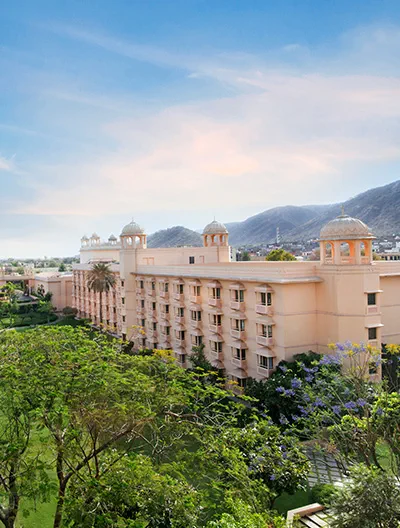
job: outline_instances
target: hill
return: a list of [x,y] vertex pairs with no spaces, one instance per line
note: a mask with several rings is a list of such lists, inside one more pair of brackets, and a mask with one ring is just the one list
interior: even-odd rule
[[199,247],[203,245],[202,238],[200,234],[182,226],[174,226],[174,227],[158,231],[148,236],[147,246],[151,248],[157,248],[183,246],[192,246]]
[[342,205],[346,214],[360,219],[366,223],[375,235],[382,236],[400,232],[400,180],[381,187],[371,189],[352,198],[346,201],[342,204],[336,204],[328,207],[320,214],[316,216],[304,224],[298,226],[286,233],[282,239],[289,240],[304,240],[318,236],[321,229],[326,223],[340,214]]

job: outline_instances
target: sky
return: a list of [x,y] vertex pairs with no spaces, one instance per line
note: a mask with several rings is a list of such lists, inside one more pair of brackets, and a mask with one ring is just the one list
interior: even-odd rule
[[118,232],[133,218],[150,233],[176,224],[199,230],[215,217],[222,222],[238,221],[274,206],[340,202],[365,190],[400,179],[400,1],[394,0],[147,0],[0,0],[0,258],[77,255],[81,236],[96,231],[103,239]]

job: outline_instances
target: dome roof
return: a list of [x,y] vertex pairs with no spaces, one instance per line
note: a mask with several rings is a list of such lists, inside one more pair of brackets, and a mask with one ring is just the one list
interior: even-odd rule
[[117,237],[113,234],[112,233],[108,239],[110,241],[117,241]]
[[212,221],[212,222],[207,225],[206,226],[203,231],[203,234],[228,234],[228,230],[224,224],[215,220]]
[[98,234],[94,232],[91,237],[91,238],[96,239],[100,238],[99,237],[99,235]]
[[121,236],[128,236],[141,235],[145,234],[144,229],[138,224],[132,220],[129,224],[128,224],[122,229]]
[[358,219],[354,218],[342,213],[341,215],[327,223],[321,230],[320,235],[320,240],[358,240],[375,238],[365,223]]
[[85,235],[80,239],[83,241],[87,241],[90,239]]

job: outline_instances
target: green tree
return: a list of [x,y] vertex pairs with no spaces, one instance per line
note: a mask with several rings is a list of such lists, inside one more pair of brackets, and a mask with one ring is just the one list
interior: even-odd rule
[[266,257],[265,261],[295,261],[296,259],[292,254],[288,252],[281,248],[279,249],[275,249],[270,252]]
[[243,261],[250,261],[251,259],[250,255],[248,251],[243,251],[240,256],[240,260]]
[[59,272],[65,272],[66,270],[66,266],[63,261],[62,263],[61,261],[61,263],[58,269]]
[[47,321],[49,324],[51,315],[54,311],[54,308],[50,301],[42,300],[44,301],[39,301],[39,303],[37,311],[47,316]]
[[102,262],[100,262],[92,265],[88,278],[88,288],[99,294],[100,325],[102,325],[103,320],[102,307],[102,294],[108,291],[114,287],[115,283],[115,275],[111,270],[110,265]]
[[400,490],[397,480],[391,475],[376,468],[360,465],[354,467],[351,471],[349,482],[333,496],[330,507],[332,515],[330,522],[331,528],[394,528],[400,526]]
[[240,500],[229,498],[227,501],[227,511],[223,513],[219,519],[215,521],[211,521],[207,524],[207,528],[284,528],[286,524],[283,518],[276,514],[272,514],[267,512],[257,513],[253,511],[250,505]]

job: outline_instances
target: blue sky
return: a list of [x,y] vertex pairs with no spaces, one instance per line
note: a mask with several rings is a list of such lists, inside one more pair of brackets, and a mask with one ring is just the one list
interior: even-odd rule
[[82,234],[96,231],[104,237],[117,233],[132,216],[150,232],[176,224],[199,229],[215,215],[221,221],[237,221],[276,205],[338,202],[372,187],[399,179],[400,155],[400,5],[399,1],[258,0],[94,0],[90,2],[51,0],[2,0],[0,10],[0,257],[76,254]]

